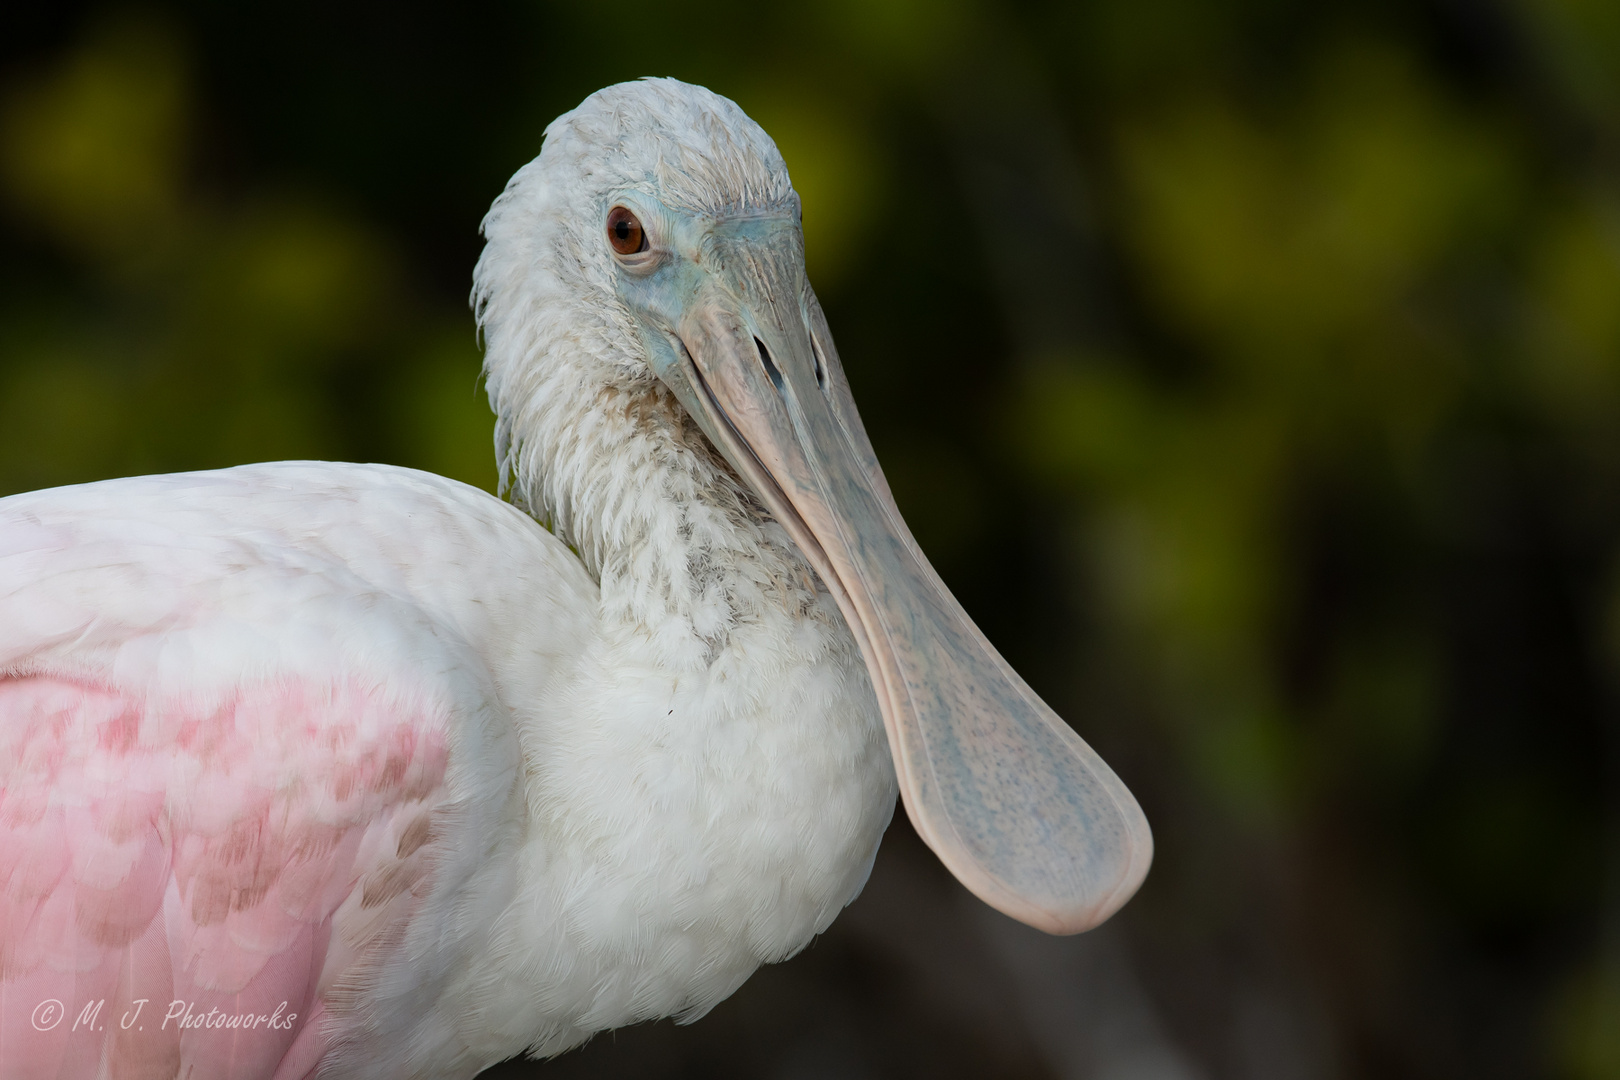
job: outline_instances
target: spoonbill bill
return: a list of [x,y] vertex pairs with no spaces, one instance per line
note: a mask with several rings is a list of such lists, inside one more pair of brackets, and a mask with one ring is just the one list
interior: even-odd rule
[[299,1080],[304,1077],[468,1077],[508,1056],[557,1054],[599,1031],[656,1017],[698,1018],[757,969],[798,952],[862,890],[898,793],[916,830],[967,888],[1008,915],[1055,934],[1082,931],[1109,917],[1136,889],[1151,862],[1151,834],[1137,803],[1111,770],[1007,665],[948,592],[903,524],[863,427],[804,265],[799,200],[773,141],[730,100],[675,80],[651,79],[602,89],[548,127],[540,156],[519,170],[488,212],[473,293],[508,502],[432,474],[378,465],[289,462],[86,484],[0,499],[0,1076]]

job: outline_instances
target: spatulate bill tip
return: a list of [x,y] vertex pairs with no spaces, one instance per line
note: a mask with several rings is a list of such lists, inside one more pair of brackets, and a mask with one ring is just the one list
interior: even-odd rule
[[[1070,936],[1094,929],[1116,914],[1135,894],[1147,877],[1154,855],[1154,841],[1147,821],[1133,797],[1120,786],[1127,805],[1120,808],[1126,842],[1113,851],[1115,858],[1099,860],[1090,852],[1087,858],[1065,860],[1098,867],[1102,872],[1086,879],[1069,896],[1055,896],[1043,886],[1051,883],[1047,864],[1005,865],[995,872],[960,843],[940,839],[940,832],[916,812],[911,786],[902,781],[902,801],[915,830],[957,880],[979,900],[1012,919],[1054,936]],[[945,834],[954,838],[956,830],[946,824]]]

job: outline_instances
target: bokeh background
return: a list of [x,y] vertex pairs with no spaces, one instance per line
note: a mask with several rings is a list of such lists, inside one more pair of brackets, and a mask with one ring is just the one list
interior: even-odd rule
[[119,475],[282,458],[381,459],[493,486],[492,433],[466,299],[482,213],[555,116],[601,85],[644,74],[674,74],[732,96],[776,137],[804,199],[808,258],[874,443],[914,533],[987,634],[1139,793],[1157,832],[1158,860],[1138,898],[1105,929],[1063,941],[1027,932],[969,899],[897,820],[866,894],[803,956],[762,972],[702,1022],[619,1031],[551,1064],[508,1063],[500,1077],[1182,1078],[1620,1077],[1620,5],[1611,0],[1023,0],[837,0],[780,9],[749,2],[156,2],[142,6],[25,0],[0,7],[0,493]]

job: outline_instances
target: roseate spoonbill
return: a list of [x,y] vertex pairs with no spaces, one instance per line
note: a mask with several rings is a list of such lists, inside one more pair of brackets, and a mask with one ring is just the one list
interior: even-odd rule
[[863,887],[898,791],[917,830],[969,890],[1006,913],[1055,934],[1088,929],[1120,907],[1147,872],[1152,837],[1135,800],[1105,764],[1025,686],[950,597],[901,521],[867,439],[803,263],[798,200],[774,143],[728,99],[662,78],[609,87],[559,119],[489,212],[473,291],[509,504],[444,478],[394,467],[298,462],[109,481],[0,500],[0,1065],[4,1077],[465,1077],[514,1054],[554,1055],[603,1029],[665,1015],[693,1019],[733,992],[756,968],[802,949]]

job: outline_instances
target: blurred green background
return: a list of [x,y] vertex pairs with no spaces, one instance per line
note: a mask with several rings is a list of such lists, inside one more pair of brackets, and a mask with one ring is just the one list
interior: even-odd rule
[[390,460],[493,486],[492,432],[466,299],[482,213],[555,116],[601,85],[644,74],[674,74],[734,98],[776,137],[804,200],[808,261],[876,447],[918,539],[992,639],[1137,791],[1156,829],[1158,860],[1139,897],[1103,931],[1062,941],[1025,933],[968,898],[897,821],[866,895],[804,956],[761,973],[704,1021],[609,1034],[551,1065],[503,1065],[506,1077],[1100,1077],[1105,1078],[1620,1077],[1620,5],[1611,0],[1090,0],[1084,3],[846,0],[777,9],[746,2],[174,3],[17,3],[0,12],[0,493],[126,474],[285,458]]

